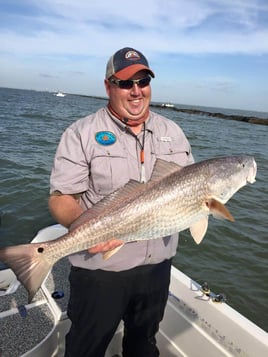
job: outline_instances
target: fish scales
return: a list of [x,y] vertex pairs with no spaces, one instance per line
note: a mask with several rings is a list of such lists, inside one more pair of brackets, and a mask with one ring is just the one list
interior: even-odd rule
[[131,181],[124,187],[111,194],[84,213],[71,225],[70,232],[52,241],[22,245],[0,249],[0,260],[10,266],[29,293],[29,300],[32,299],[53,264],[62,257],[91,248],[102,242],[115,238],[119,239],[126,243],[133,241],[155,239],[173,234],[189,228],[193,237],[197,243],[200,243],[206,233],[209,214],[213,214],[216,218],[222,217],[233,221],[233,217],[224,205],[232,196],[236,192],[248,182],[253,183],[255,179],[257,167],[254,158],[249,156],[239,156],[235,157],[226,157],[207,160],[182,168],[173,163],[157,160],[151,179],[147,184]]
[[[178,232],[187,228],[192,221],[194,221],[196,216],[202,215],[204,209],[208,214],[208,209],[201,204],[202,200],[207,196],[208,188],[205,180],[206,176],[207,166],[204,164],[194,167],[186,168],[182,171],[178,171],[172,174],[161,184],[155,183],[152,185],[148,184],[148,191],[142,192],[138,197],[135,195],[129,198],[130,202],[126,204],[122,201],[120,207],[118,207],[116,212],[113,211],[85,224],[71,235],[76,243],[76,250],[80,251],[94,246],[101,242],[106,241],[114,237],[123,240],[127,242],[135,240],[144,240],[153,239]],[[68,244],[66,244],[66,237],[56,244],[56,249],[52,244],[47,253],[58,258],[59,255],[54,253],[59,250],[63,256],[74,253],[74,244],[71,239],[67,234]],[[197,174],[202,171],[202,175]]]

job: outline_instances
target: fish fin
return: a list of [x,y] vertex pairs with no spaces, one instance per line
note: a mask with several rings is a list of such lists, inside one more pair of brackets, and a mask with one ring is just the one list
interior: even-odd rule
[[227,219],[233,222],[235,221],[234,218],[227,208],[220,202],[214,199],[211,199],[207,201],[206,204],[214,218],[221,219]]
[[7,247],[0,249],[0,260],[12,269],[15,274],[17,278],[27,290],[28,294],[29,302],[31,301],[47,275],[52,265],[45,259],[44,254],[44,244],[40,243],[34,243],[30,244],[27,244]]
[[208,216],[204,217],[200,220],[195,223],[190,227],[190,231],[192,236],[196,243],[197,244],[199,244],[203,239],[206,233],[208,225]]
[[174,173],[175,172],[180,171],[183,167],[179,165],[174,162],[169,162],[161,159],[157,159],[154,166],[153,172],[151,177],[150,182],[158,182],[165,177],[170,175]]
[[108,260],[110,258],[115,254],[122,248],[124,244],[121,245],[115,248],[104,253],[103,254],[103,258],[104,260]]
[[77,228],[78,227],[88,222],[93,219],[97,218],[100,213],[98,209],[94,206],[94,210],[93,208],[90,208],[83,212],[78,218],[73,221],[69,227],[69,232],[71,232]]

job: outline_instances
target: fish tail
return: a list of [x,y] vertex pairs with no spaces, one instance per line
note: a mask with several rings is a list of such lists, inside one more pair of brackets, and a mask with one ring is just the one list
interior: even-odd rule
[[52,263],[47,260],[44,251],[44,244],[36,243],[30,243],[32,244],[27,244],[7,247],[0,249],[0,261],[4,263],[13,270],[17,278],[28,291],[28,302],[31,302],[36,293],[40,287],[43,281],[52,267]]

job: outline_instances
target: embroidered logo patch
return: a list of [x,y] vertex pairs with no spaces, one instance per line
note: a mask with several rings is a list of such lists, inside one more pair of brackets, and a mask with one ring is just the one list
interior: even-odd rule
[[125,58],[128,60],[140,60],[140,55],[135,51],[131,50],[129,51],[125,54]]
[[107,146],[114,144],[116,141],[116,137],[112,132],[106,131],[100,131],[102,132],[97,132],[95,135],[95,139],[97,142],[98,143],[102,145]]

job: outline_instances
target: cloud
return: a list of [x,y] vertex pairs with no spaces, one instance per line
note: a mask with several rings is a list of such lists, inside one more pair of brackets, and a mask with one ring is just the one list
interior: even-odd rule
[[206,79],[200,80],[196,83],[195,84],[196,88],[203,89],[208,89],[214,92],[215,91],[220,92],[231,93],[235,91],[236,91],[239,86],[238,84],[233,78],[221,77],[217,76],[219,77],[207,77]]
[[40,77],[47,78],[54,78],[52,79],[57,78],[59,77],[57,76],[45,73],[40,73]]
[[[147,56],[153,69],[157,74],[153,92],[159,98],[165,97],[169,100],[199,103],[209,103],[219,106],[228,102],[233,106],[235,102],[249,105],[249,98],[256,98],[256,108],[259,108],[260,97],[263,98],[263,106],[267,108],[265,95],[267,91],[268,41],[268,0],[137,0],[133,2],[122,0],[100,0],[96,1],[76,0],[10,0],[1,5],[0,20],[0,57],[1,85],[26,88],[55,88],[59,86],[70,92],[104,95],[103,74],[108,57],[121,47],[129,46],[137,48]],[[252,95],[262,90],[262,94]]]
[[258,54],[268,53],[268,24],[267,19],[268,7],[264,1],[244,0],[205,0],[168,0],[164,2],[156,0],[128,2],[127,7],[124,0],[117,0],[112,3],[107,0],[101,0],[97,2],[64,0],[24,0],[25,11],[21,10],[23,5],[17,0],[20,5],[20,13],[6,9],[3,14],[8,14],[11,25],[3,24],[0,36],[1,46],[1,52],[14,53],[22,55],[59,56],[107,56],[120,46],[133,45],[145,50],[150,55],[157,53],[199,54],[214,53],[223,54],[227,53]]

